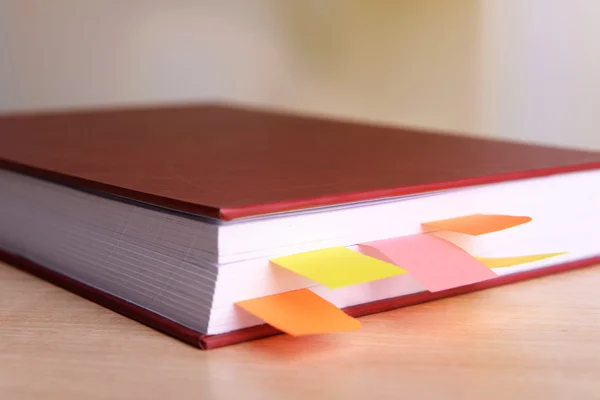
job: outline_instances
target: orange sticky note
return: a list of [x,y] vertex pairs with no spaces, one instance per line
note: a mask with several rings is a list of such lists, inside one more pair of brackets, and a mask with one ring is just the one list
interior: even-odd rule
[[432,292],[441,291],[490,279],[497,277],[497,274],[492,271],[484,264],[459,247],[443,239],[428,234],[418,234],[362,244],[360,245],[361,253],[393,263],[408,271],[407,273]]
[[514,227],[531,221],[531,217],[523,216],[497,215],[482,214],[476,214],[472,215],[464,216],[449,219],[427,222],[421,225],[428,230],[443,230],[472,235],[479,235],[498,231]]
[[308,289],[301,289],[243,301],[235,303],[240,307],[278,329],[293,336],[299,336],[358,330],[362,326],[358,320],[348,315],[334,305],[330,303]]

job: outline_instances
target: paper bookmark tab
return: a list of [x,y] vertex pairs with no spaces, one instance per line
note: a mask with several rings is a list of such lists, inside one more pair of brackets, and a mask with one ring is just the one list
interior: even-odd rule
[[487,214],[475,214],[473,215],[463,216],[449,219],[427,222],[421,224],[425,229],[432,230],[443,230],[472,235],[480,235],[498,231],[514,227],[531,221],[532,218],[525,216],[495,215]]
[[410,275],[430,291],[435,292],[449,289],[495,278],[497,274],[492,271],[484,264],[459,247],[443,239],[428,234],[419,234],[372,242],[359,245],[361,252],[370,256],[393,263],[407,270]]
[[330,303],[308,289],[302,289],[243,301],[235,303],[240,307],[278,329],[293,336],[299,336],[358,330],[362,326],[358,320],[348,315],[334,305]]
[[378,280],[406,273],[406,271],[392,264],[360,254],[344,247],[335,247],[287,256],[269,260],[273,263],[296,273],[332,289]]
[[554,253],[531,255],[524,256],[506,257],[493,258],[481,257],[475,257],[489,268],[496,268],[509,267],[532,262],[538,261],[549,258],[555,257],[560,255],[567,254],[568,253],[564,252],[560,253]]

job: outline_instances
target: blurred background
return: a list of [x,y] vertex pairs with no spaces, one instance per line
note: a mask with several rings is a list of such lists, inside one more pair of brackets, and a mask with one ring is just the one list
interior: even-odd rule
[[231,0],[213,1],[191,0],[0,0],[0,112],[7,112],[122,105],[190,102],[218,99],[354,119],[449,130],[551,144],[600,149],[600,0],[363,0]]

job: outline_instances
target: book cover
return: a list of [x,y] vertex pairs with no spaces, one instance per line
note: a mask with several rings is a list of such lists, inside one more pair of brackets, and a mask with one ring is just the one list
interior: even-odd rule
[[0,167],[28,174],[107,195],[119,196],[159,206],[225,220],[313,207],[339,204],[574,171],[600,168],[600,153],[500,141],[438,132],[381,126],[216,105],[182,106],[5,116],[0,118]]

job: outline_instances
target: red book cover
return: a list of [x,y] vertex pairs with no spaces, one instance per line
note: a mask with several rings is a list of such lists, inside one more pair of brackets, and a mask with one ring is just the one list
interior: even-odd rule
[[215,105],[186,106],[94,111],[67,112],[41,115],[16,115],[0,117],[0,167],[30,174],[80,188],[89,189],[174,209],[227,220],[261,214],[358,201],[552,174],[600,167],[600,153],[522,144],[436,132],[364,124]]

